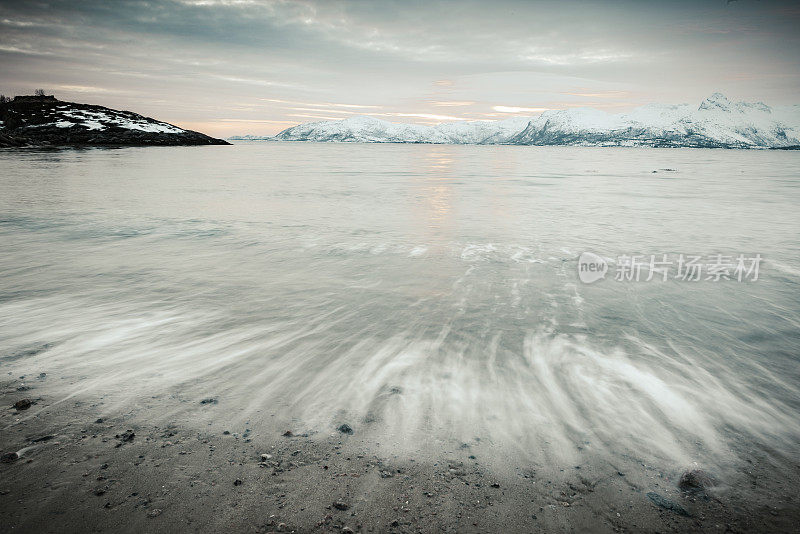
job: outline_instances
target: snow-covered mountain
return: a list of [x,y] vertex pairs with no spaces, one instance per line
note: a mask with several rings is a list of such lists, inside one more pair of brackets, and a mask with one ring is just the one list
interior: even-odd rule
[[581,108],[545,112],[534,120],[518,135],[510,139],[513,144],[543,145],[648,146],[751,148],[781,148],[800,145],[800,126],[796,106],[785,109],[774,109],[762,103],[732,102],[720,93],[714,93],[696,108],[688,105],[665,105],[651,104],[638,108],[627,114],[608,114],[597,110]]
[[449,143],[458,144],[502,144],[507,143],[516,135],[525,128],[530,121],[530,117],[514,117],[500,121],[472,121],[468,122],[460,121],[439,124],[435,128],[447,137]]
[[46,145],[63,146],[180,145],[228,144],[221,140],[134,113],[97,106],[61,101],[51,96],[19,96],[10,101],[0,103],[0,146],[39,146]]
[[263,141],[272,140],[276,139],[272,136],[267,136],[248,134],[243,135],[237,135],[231,136],[227,138],[228,140],[241,141]]
[[365,116],[355,116],[339,121],[324,121],[305,123],[285,130],[276,135],[275,139],[289,141],[350,142],[415,143],[451,144],[486,144],[505,143],[525,129],[531,118],[513,118],[502,121],[449,122],[431,126],[403,123],[395,123]]
[[431,126],[388,122],[380,119],[359,116],[337,121],[323,121],[306,123],[281,131],[274,139],[288,141],[405,143],[618,146],[758,148],[784,148],[800,146],[800,105],[774,109],[762,103],[732,102],[720,93],[714,93],[698,106],[650,104],[622,114],[611,114],[597,109],[579,108],[546,111],[536,118],[513,118],[502,121],[452,122]]

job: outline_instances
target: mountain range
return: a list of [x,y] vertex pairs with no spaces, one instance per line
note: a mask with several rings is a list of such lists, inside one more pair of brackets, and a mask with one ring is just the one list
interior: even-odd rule
[[501,121],[457,121],[430,126],[391,122],[367,116],[354,116],[343,120],[310,122],[286,129],[273,137],[242,136],[230,138],[236,140],[260,140],[338,142],[464,144],[619,146],[734,148],[800,148],[800,106],[771,107],[761,102],[732,102],[720,93],[714,93],[698,106],[650,104],[635,109],[628,113],[614,114],[591,108],[574,108],[562,110],[549,110],[534,118],[516,117]]

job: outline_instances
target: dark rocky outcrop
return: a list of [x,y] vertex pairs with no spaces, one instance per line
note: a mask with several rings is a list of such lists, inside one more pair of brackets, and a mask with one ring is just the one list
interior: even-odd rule
[[210,137],[201,133],[184,129],[127,111],[120,111],[100,106],[60,101],[52,96],[17,96],[12,101],[0,102],[0,147],[30,147],[153,146],[208,145],[228,145],[226,141]]

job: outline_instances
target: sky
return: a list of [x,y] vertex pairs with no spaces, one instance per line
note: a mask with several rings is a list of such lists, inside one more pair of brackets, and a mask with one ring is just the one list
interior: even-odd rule
[[618,113],[649,102],[696,103],[718,90],[733,100],[762,101],[773,105],[800,104],[800,2],[775,2],[764,0],[540,2],[530,1],[441,1],[135,0],[0,1],[0,94],[29,94],[40,87],[62,99],[132,111],[216,136],[243,134],[269,135],[301,122],[367,115],[392,121],[428,124],[454,120],[496,120],[517,116],[535,116],[545,110],[587,106]]

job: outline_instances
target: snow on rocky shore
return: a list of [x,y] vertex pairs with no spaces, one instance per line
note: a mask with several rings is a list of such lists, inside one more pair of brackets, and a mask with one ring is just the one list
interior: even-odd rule
[[0,146],[132,146],[155,145],[198,145],[227,144],[227,142],[127,111],[120,111],[99,106],[60,101],[51,96],[19,96],[8,102],[0,103]]

